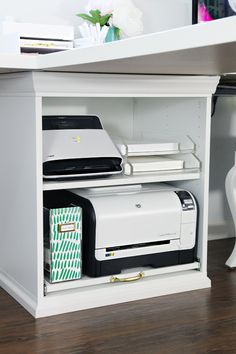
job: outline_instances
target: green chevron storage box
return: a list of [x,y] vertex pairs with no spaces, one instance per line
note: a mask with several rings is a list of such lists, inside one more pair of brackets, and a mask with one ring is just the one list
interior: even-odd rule
[[55,283],[80,279],[81,275],[82,258],[81,258],[82,224],[82,209],[79,207],[69,207],[67,208],[62,208],[52,209],[44,208],[44,264],[45,274],[49,282]]

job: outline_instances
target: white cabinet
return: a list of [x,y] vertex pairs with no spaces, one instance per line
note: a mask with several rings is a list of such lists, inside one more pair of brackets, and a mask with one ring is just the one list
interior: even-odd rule
[[[0,75],[0,113],[1,129],[0,148],[2,153],[1,162],[1,187],[0,284],[35,317],[45,316],[151,297],[209,287],[211,282],[207,276],[207,241],[208,197],[210,140],[211,96],[219,82],[219,77],[196,77],[94,74],[30,72]],[[124,185],[140,183],[155,183],[166,182],[188,190],[193,193],[198,201],[199,211],[197,250],[197,261],[191,264],[154,269],[128,270],[128,276],[134,276],[139,272],[144,271],[144,278],[136,282],[121,284],[112,284],[109,276],[95,279],[84,277],[80,280],[61,284],[45,284],[43,266],[43,190],[69,189],[99,186]],[[100,117],[106,130],[111,134],[123,137],[156,136],[176,135],[190,138],[195,144],[194,156],[200,163],[176,172],[163,172],[138,176],[119,176],[103,179],[60,182],[42,182],[42,114],[95,114]]]

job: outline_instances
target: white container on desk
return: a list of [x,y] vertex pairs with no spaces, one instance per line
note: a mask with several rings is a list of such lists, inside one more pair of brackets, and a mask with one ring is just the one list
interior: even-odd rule
[[9,16],[5,16],[7,17],[0,17],[0,54],[20,54],[20,38],[19,33],[16,32],[9,29],[9,23],[13,22],[13,18]]

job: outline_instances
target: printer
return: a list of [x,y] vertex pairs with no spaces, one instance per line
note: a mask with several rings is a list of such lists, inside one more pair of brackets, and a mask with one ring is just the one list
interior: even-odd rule
[[48,180],[57,179],[72,179],[80,177],[90,177],[107,176],[113,174],[117,174],[122,172],[122,159],[120,154],[107,133],[103,128],[99,118],[96,116],[43,116],[43,177]]
[[195,198],[190,192],[164,184],[150,185],[138,185],[114,187],[94,188],[82,190],[61,191],[60,197],[56,191],[52,191],[51,197],[70,202],[74,205],[82,208],[83,212],[82,228],[83,232],[83,244],[82,248],[83,260],[83,273],[91,277],[118,274],[124,269],[137,267],[150,266],[154,268],[195,262],[196,255],[197,205]]

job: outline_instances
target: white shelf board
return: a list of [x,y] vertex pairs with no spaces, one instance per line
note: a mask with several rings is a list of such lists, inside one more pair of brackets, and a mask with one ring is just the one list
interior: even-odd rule
[[106,186],[125,185],[146,183],[163,182],[175,181],[184,180],[194,180],[200,178],[200,171],[193,169],[186,169],[188,170],[170,171],[162,171],[158,173],[141,174],[132,176],[116,175],[111,177],[92,179],[87,179],[71,181],[43,181],[43,190],[45,191],[54,190],[82,188],[101,187]]
[[1,54],[0,57],[0,73],[18,72],[21,71],[29,71],[34,70],[38,68],[38,61],[37,63],[38,56],[26,55]]
[[45,55],[38,58],[38,69],[53,71],[118,73],[161,74],[180,74],[215,75],[236,72],[236,16],[199,24],[146,35],[97,46],[86,48],[80,48],[69,51]]
[[[45,280],[46,294],[53,292],[81,288],[89,286],[92,286],[104,284],[111,283],[111,276],[106,276],[94,278],[83,276],[80,280],[76,280],[72,281],[56,283],[52,284]],[[127,277],[135,277],[138,273],[143,272],[145,277],[149,277],[151,276],[177,272],[189,270],[199,270],[199,266],[200,266],[198,262],[194,262],[192,263],[179,265],[159,268],[140,268],[127,270],[115,276],[122,278]]]

